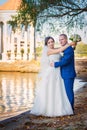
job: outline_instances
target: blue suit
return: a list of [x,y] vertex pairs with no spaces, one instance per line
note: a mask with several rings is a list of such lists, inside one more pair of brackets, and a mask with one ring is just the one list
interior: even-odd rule
[[72,47],[68,47],[64,52],[64,56],[62,57],[61,58],[59,62],[55,62],[54,65],[56,67],[60,67],[61,69],[61,75],[64,81],[66,92],[69,100],[73,109],[74,109],[74,97],[73,86],[74,80],[76,76],[76,74],[74,64],[74,51]]

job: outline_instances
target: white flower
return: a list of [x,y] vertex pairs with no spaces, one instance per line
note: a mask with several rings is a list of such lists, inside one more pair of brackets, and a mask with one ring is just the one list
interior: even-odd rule
[[62,51],[60,54],[63,58],[64,54]]
[[69,39],[74,42],[80,42],[81,40],[81,39],[80,35],[76,34],[72,34],[74,35],[71,35]]

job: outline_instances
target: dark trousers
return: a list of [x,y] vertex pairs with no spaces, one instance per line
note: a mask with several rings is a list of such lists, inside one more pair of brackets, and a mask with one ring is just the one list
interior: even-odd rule
[[74,110],[74,93],[73,88],[74,82],[74,78],[70,78],[72,79],[64,79],[64,83],[66,91],[68,98],[73,110]]

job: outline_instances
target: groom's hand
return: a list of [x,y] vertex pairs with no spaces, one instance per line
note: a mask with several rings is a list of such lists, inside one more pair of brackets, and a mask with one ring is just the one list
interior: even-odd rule
[[52,67],[54,67],[54,62],[51,62],[50,65]]

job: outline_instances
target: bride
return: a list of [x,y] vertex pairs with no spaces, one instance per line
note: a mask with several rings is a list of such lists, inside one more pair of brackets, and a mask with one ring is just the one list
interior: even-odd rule
[[72,44],[68,44],[58,49],[54,52],[58,54],[49,55],[49,56],[47,55],[50,49],[54,49],[54,42],[55,42],[53,38],[51,37],[46,37],[45,40],[45,44],[42,55],[41,62],[41,70],[38,77],[38,81],[36,87],[34,103],[33,107],[30,112],[32,114],[36,115],[40,115],[44,116],[53,117],[67,115],[72,115],[73,113],[73,111],[67,96],[65,90],[64,84],[62,78],[61,79],[60,68],[56,68],[50,66],[50,62],[54,62],[59,61],[61,56],[60,52],[64,51],[64,50]]

